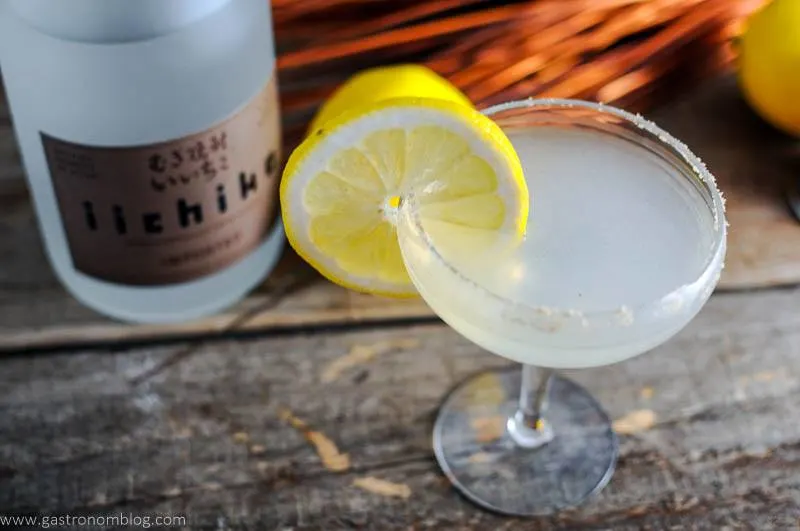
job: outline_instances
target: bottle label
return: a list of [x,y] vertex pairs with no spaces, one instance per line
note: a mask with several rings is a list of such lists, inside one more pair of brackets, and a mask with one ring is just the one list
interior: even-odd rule
[[233,264],[253,251],[267,236],[277,216],[280,155],[280,122],[275,76],[246,107],[229,118],[205,131],[165,142],[131,147],[101,147],[72,143],[41,133],[42,139],[74,267],[87,275],[118,284],[156,286],[190,281],[218,271]]

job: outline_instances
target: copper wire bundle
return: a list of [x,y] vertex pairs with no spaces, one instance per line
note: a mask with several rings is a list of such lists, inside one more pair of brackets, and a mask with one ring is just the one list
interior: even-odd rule
[[358,70],[376,65],[412,62],[423,63],[455,83],[479,107],[505,100],[538,96],[590,99],[642,110],[671,94],[728,69],[736,54],[731,42],[739,32],[746,17],[763,4],[765,0],[528,0],[506,1],[480,0],[272,0],[279,56],[278,64],[288,148],[300,139],[315,109],[343,81]]

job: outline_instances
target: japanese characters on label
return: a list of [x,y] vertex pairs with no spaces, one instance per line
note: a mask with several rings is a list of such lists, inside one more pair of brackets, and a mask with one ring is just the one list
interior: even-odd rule
[[244,257],[264,240],[277,214],[280,151],[279,116],[274,78],[258,96],[237,114],[203,132],[159,144],[130,147],[99,147],[73,143],[41,134],[75,269],[95,277],[117,283],[137,285],[160,285],[191,280],[217,271]]

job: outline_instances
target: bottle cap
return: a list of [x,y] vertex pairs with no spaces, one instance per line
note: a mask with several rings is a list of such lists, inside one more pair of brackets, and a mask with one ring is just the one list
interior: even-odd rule
[[18,16],[37,29],[54,37],[76,41],[114,43],[143,40],[165,34],[192,23],[210,14],[233,0],[34,0],[8,0],[9,6]]

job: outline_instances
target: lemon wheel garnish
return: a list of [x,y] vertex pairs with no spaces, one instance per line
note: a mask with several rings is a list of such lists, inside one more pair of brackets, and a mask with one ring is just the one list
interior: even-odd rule
[[495,123],[471,107],[438,99],[401,98],[387,100],[337,116],[309,136],[292,154],[284,171],[280,193],[282,213],[289,242],[300,255],[326,277],[336,283],[355,290],[397,297],[417,295],[406,272],[397,239],[395,223],[402,200],[413,192],[421,216],[438,222],[440,238],[443,226],[465,227],[524,234],[529,200],[520,162],[508,139]]

